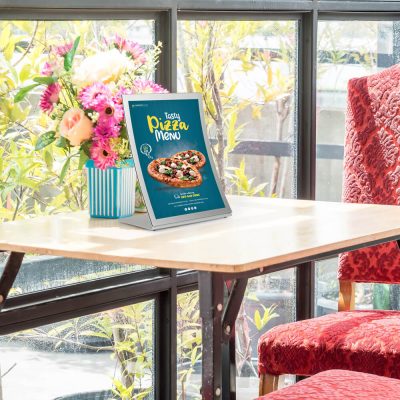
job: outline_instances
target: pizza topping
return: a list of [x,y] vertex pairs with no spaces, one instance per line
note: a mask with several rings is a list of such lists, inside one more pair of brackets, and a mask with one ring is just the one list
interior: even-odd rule
[[170,175],[171,175],[172,171],[172,169],[170,167],[166,166],[165,165],[161,163],[161,165],[159,167],[158,171],[163,174]]
[[189,160],[189,162],[193,164],[199,162],[200,160],[198,156],[196,155],[192,156]]
[[193,181],[198,177],[198,173],[194,170],[192,168],[187,162],[183,161],[183,162],[172,159],[166,159],[159,162],[157,169],[159,173],[167,176],[173,178],[186,181]]

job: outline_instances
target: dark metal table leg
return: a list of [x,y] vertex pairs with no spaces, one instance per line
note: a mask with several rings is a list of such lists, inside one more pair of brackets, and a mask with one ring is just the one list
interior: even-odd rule
[[[202,336],[203,346],[202,369],[202,399],[231,400],[236,400],[236,371],[235,348],[235,322],[245,293],[247,282],[247,278],[230,280],[229,290],[226,290],[224,278],[220,273],[199,272],[200,310],[202,321]],[[224,308],[224,299],[227,304]]]
[[241,278],[230,281],[229,287],[226,299],[226,304],[222,320],[223,336],[223,340],[222,349],[223,347],[222,372],[222,384],[223,400],[236,400],[236,347],[235,324],[245,293],[248,279],[246,278]]
[[199,276],[200,308],[200,313],[202,320],[202,387],[201,391],[203,400],[221,399],[222,389],[222,348],[222,318],[224,299],[224,283],[223,276],[218,273],[206,272],[200,271]]
[[0,280],[0,310],[2,309],[14,282],[21,266],[24,257],[24,253],[15,252],[11,252],[8,257]]
[[156,400],[175,400],[177,397],[177,297],[176,270],[170,270],[171,283],[169,291],[161,292],[157,304],[157,312],[158,316],[156,320],[156,353],[157,357],[156,368]]

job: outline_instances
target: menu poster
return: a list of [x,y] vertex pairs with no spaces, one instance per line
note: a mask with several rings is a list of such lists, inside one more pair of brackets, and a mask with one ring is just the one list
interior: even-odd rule
[[202,220],[207,220],[230,215],[231,211],[224,194],[221,190],[212,157],[208,139],[205,132],[204,119],[200,94],[155,94],[151,95],[132,95],[124,96],[124,106],[130,142],[137,174],[148,211],[149,224],[140,222],[140,216],[132,217],[121,221],[151,229],[163,228]]

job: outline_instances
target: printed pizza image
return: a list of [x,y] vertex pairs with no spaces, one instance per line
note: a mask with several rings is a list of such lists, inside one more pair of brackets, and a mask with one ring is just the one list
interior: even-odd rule
[[202,176],[195,166],[190,164],[187,162],[177,158],[160,158],[152,161],[147,168],[149,175],[158,181],[174,187],[185,188],[200,186],[202,182]]
[[200,152],[196,150],[187,150],[175,154],[173,157],[182,160],[186,161],[197,168],[202,168],[206,163],[206,159],[204,155]]

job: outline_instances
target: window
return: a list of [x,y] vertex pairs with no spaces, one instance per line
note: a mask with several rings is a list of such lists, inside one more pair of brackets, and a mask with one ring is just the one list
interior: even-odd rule
[[[215,20],[182,20],[178,22],[178,90],[184,92],[202,92],[209,136],[213,145],[213,152],[220,176],[224,176],[225,191],[229,194],[255,196],[294,197],[296,192],[295,157],[297,134],[296,128],[297,74],[297,46],[298,23],[294,20],[281,21]],[[248,398],[257,396],[257,341],[264,331],[280,323],[289,322],[295,320],[295,271],[293,269],[250,280],[244,304],[240,312],[236,326],[237,344],[237,389],[239,397]],[[187,386],[186,395],[198,394],[201,373],[200,362],[198,358],[198,367],[192,367],[191,381],[199,384],[195,391]],[[185,387],[181,381],[181,395]]]
[[[343,172],[343,146],[345,135],[345,116],[347,100],[347,81],[352,78],[369,75],[398,62],[399,36],[399,23],[394,21],[342,20],[319,21],[318,30],[317,121],[317,182],[316,191],[318,200],[341,201]],[[337,258],[317,262],[317,280],[316,309],[318,316],[337,310],[338,287],[337,274]],[[357,308],[379,308],[394,309],[398,308],[398,290],[396,286],[369,284],[357,284]]]
[[214,145],[213,150],[219,174],[223,176],[227,193],[245,195],[293,197],[295,193],[295,166],[296,124],[297,50],[297,22],[292,20],[286,21],[229,21],[183,20],[178,22],[178,90],[185,92],[204,92],[204,103],[209,137]]
[[[35,153],[36,136],[52,128],[51,122],[38,113],[39,89],[33,89],[16,102],[15,96],[19,89],[30,85],[41,70],[49,49],[80,37],[82,43],[76,56],[82,58],[93,49],[100,48],[109,35],[120,34],[149,49],[161,39],[163,46],[159,68],[154,77],[165,86],[182,92],[203,91],[208,131],[217,165],[227,194],[293,198],[300,192],[310,196],[315,188],[317,200],[341,201],[344,126],[347,81],[353,77],[370,74],[400,61],[399,1],[325,1],[297,0],[281,2],[224,0],[217,3],[177,0],[142,3],[141,11],[121,0],[112,2],[112,10],[95,7],[107,2],[83,0],[42,10],[43,2],[31,0],[29,10],[13,4],[6,9],[1,5],[0,36],[0,220],[5,221],[87,208],[85,176],[78,170],[78,159],[68,161],[72,167],[64,174],[67,157],[57,146]],[[140,303],[94,314],[99,309],[87,311],[88,315],[5,336],[0,341],[3,400],[35,399],[70,400],[108,398],[114,389],[120,392],[115,398],[131,398],[133,389],[138,398],[148,399],[157,398],[158,373],[153,360],[160,328],[157,324],[160,317],[157,294],[152,293]],[[261,334],[277,324],[293,321],[302,304],[296,304],[296,272],[294,268],[250,280],[237,323],[237,400],[257,397],[257,340]],[[136,276],[149,267],[39,256],[33,254],[27,257],[11,293],[13,305],[25,297],[40,299],[43,291],[82,283],[94,293],[105,283]],[[178,273],[176,280],[182,283],[177,300],[177,393],[180,400],[200,399],[201,379],[201,325],[195,280],[179,279],[186,273]],[[336,310],[338,288],[336,258],[316,263],[316,314],[321,315]],[[357,302],[359,308],[400,308],[399,289],[386,285],[358,285]],[[313,151],[297,144],[314,143],[312,126],[316,122],[316,171],[313,170]],[[314,35],[318,38],[316,66],[302,56],[310,54]],[[316,84],[317,88],[317,110],[307,110]],[[306,177],[315,173],[316,187],[307,187]],[[163,280],[170,272],[164,271],[156,277]],[[318,69],[315,83],[312,76],[314,66]],[[353,18],[351,11],[367,13]],[[318,32],[313,22],[314,15],[318,20]]]
[[149,301],[36,328],[2,337],[0,341],[2,379],[1,377],[2,398],[6,400],[23,399],[37,400],[50,399],[56,400],[107,399],[113,398],[124,399],[140,398],[153,399],[153,335],[154,301]]

